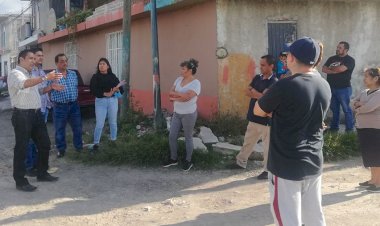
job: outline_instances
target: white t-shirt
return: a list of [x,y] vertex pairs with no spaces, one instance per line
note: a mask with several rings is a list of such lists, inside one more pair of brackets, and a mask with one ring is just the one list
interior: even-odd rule
[[197,95],[190,99],[189,101],[185,102],[174,101],[174,112],[178,113],[179,114],[189,114],[194,113],[197,109],[197,105],[196,103],[199,95],[201,91],[201,84],[199,80],[195,79],[189,83],[182,87],[181,84],[184,78],[181,76],[176,79],[174,83],[175,89],[175,91],[181,93],[185,93],[191,90],[195,92]]

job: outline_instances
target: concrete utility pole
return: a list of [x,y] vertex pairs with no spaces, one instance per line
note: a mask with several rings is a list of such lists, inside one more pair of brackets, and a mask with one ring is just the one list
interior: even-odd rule
[[122,99],[121,112],[121,117],[124,118],[127,116],[127,111],[129,107],[129,103],[130,83],[130,43],[131,21],[131,0],[124,0],[123,9],[123,21],[122,25],[123,29],[122,52],[122,80],[126,80],[126,84],[124,86],[124,91]]
[[151,0],[151,21],[152,43],[152,49],[153,71],[153,75],[154,97],[154,128],[157,130],[162,129],[164,125],[164,123],[161,106],[160,80],[159,63],[158,39],[157,18],[156,0]]
[[88,8],[88,0],[84,0],[83,3],[83,10],[87,10]]

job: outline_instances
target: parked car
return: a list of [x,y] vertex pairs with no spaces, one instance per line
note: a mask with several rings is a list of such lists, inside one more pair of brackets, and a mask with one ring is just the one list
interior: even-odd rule
[[[81,75],[78,70],[74,69],[68,69],[75,72],[78,78],[78,102],[81,108],[82,107],[87,107],[94,106],[95,104],[95,96],[92,95],[90,91],[90,87],[89,85],[85,85],[81,76]],[[46,74],[53,70],[52,69],[48,70],[44,70]]]

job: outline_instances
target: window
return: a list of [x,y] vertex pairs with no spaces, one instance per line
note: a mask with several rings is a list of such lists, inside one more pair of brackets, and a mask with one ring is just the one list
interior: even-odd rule
[[10,60],[11,63],[10,68],[11,70],[15,68],[16,68],[17,64],[17,57],[11,57]]
[[65,13],[65,1],[61,0],[50,0],[50,4],[49,4],[51,8],[53,8],[57,19],[63,17],[64,17]]
[[2,74],[8,76],[8,62],[6,61],[4,61],[4,74]]
[[6,47],[6,41],[7,37],[6,34],[7,36],[5,25],[3,28],[2,35],[1,46],[4,50]]
[[295,21],[271,21],[269,22],[268,23],[268,53],[276,57],[278,57],[280,53],[284,50],[284,45],[288,43],[291,43],[297,39],[297,25]]
[[107,39],[106,37],[107,43],[107,57],[109,61],[112,68],[113,72],[119,79],[121,78],[122,62],[122,37],[123,39],[122,31],[118,31],[120,32],[116,32],[107,34]]
[[78,69],[77,64],[77,44],[73,42],[68,42],[64,44],[64,54],[67,56],[68,60],[68,68],[73,69]]
[[88,7],[88,8],[93,9],[94,9],[108,3],[112,2],[114,0],[90,0],[92,1],[87,1]]

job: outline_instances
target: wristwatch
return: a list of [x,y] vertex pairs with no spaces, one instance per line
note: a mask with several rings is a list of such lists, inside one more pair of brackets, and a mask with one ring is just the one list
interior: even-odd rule
[[45,75],[41,77],[42,79],[42,81],[46,81],[48,77]]

